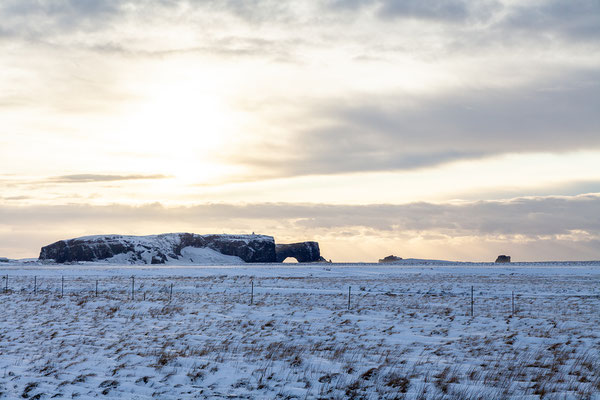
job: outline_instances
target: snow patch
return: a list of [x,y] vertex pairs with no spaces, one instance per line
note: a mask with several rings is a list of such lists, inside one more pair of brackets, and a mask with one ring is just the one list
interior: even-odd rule
[[176,265],[187,264],[187,263],[194,264],[218,265],[229,264],[245,264],[245,262],[240,258],[236,256],[225,255],[219,252],[209,248],[197,248],[189,246],[181,249],[181,256],[176,260],[168,260],[168,264]]

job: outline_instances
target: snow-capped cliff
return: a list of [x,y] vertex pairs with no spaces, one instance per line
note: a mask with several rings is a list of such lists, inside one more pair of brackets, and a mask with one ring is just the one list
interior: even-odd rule
[[119,263],[142,264],[188,263],[201,264],[256,262],[275,262],[276,258],[274,237],[264,235],[200,235],[189,233],[170,233],[166,234],[143,236],[108,235],[87,236],[68,240],[62,240],[47,246],[42,247],[40,254],[40,260],[53,260],[59,263],[85,261],[98,261]]

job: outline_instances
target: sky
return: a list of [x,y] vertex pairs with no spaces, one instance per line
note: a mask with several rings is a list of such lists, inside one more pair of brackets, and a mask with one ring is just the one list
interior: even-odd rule
[[391,254],[402,257],[492,262],[499,254],[510,254],[515,261],[600,259],[600,1],[336,0],[299,1],[277,0],[137,0],[2,0],[0,6],[0,256],[14,258],[37,257],[41,246],[63,239],[101,233],[152,234],[170,232],[270,234],[280,243],[317,240],[323,256],[334,261],[373,261]]

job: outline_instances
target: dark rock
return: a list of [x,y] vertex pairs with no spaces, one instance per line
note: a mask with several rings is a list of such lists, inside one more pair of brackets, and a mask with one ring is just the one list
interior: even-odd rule
[[164,254],[159,254],[155,256],[152,256],[151,264],[164,264],[166,261],[167,260]]
[[39,259],[42,260],[52,259],[59,263],[79,261],[95,261],[109,258],[119,254],[136,251],[134,244],[119,240],[122,237],[112,236],[98,238],[80,238],[61,241],[41,248]]
[[391,255],[377,261],[380,263],[390,263],[402,260],[402,259],[403,258],[392,255]]
[[506,255],[499,255],[495,261],[495,263],[510,263],[511,261],[511,257]]
[[291,257],[302,263],[307,262],[319,262],[323,260],[320,254],[319,243],[312,241],[303,242],[290,244],[280,244],[276,245],[276,262],[283,262],[286,258]]
[[9,262],[9,259],[4,257],[0,257],[0,262]]
[[[203,235],[207,242],[207,246],[226,255],[237,256],[246,262],[257,263],[265,263],[276,262],[276,247],[273,237],[261,235],[243,235],[239,236],[229,235]],[[268,238],[266,241],[264,238]]]

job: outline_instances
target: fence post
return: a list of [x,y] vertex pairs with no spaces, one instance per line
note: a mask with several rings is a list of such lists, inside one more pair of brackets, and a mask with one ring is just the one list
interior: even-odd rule
[[98,280],[96,280],[95,285],[95,296],[97,299],[98,295]]
[[512,300],[512,314],[514,317],[515,313],[515,305],[514,292],[513,290],[511,294]]
[[133,302],[134,298],[134,290],[135,280],[134,276],[131,277],[132,281],[132,286],[131,299]]
[[349,286],[348,291],[348,310],[350,310],[351,304],[351,286]]
[[251,283],[251,298],[250,305],[253,305],[253,301],[254,285],[252,280]]
[[171,283],[170,286],[170,290],[169,301],[173,300],[172,299],[173,287],[173,283]]
[[7,273],[5,280],[6,278],[5,285],[5,293],[8,293],[8,279],[9,277]]
[[474,290],[472,285],[471,287],[471,315],[473,318],[474,314]]
[[64,297],[64,276],[61,276],[61,297]]
[[38,294],[37,293],[37,276],[34,276],[34,295]]

